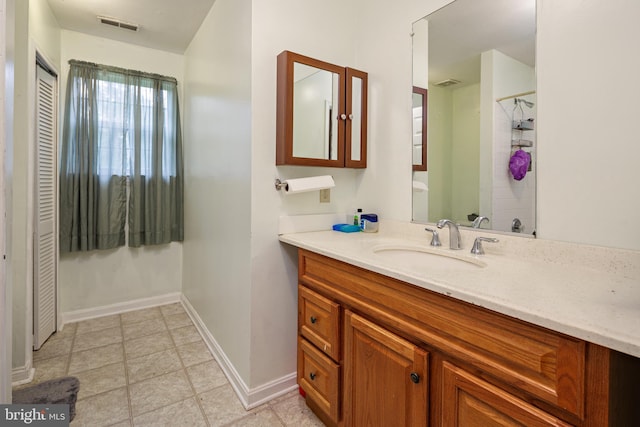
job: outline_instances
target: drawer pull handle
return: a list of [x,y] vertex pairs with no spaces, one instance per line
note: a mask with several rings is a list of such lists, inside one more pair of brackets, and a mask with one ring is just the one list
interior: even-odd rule
[[312,372],[311,372],[309,376],[312,381],[315,380],[316,376],[316,374]]
[[317,322],[317,318],[313,316],[311,316],[310,319],[311,323],[314,324]]
[[414,372],[413,371],[410,375],[411,381],[416,384],[418,384],[420,381],[420,375]]

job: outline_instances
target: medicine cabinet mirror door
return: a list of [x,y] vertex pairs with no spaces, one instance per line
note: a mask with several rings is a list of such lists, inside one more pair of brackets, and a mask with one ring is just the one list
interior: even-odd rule
[[278,57],[276,159],[276,165],[294,165],[344,167],[366,167],[366,100],[367,74],[356,70],[339,66],[284,50]]
[[413,146],[413,171],[427,171],[427,89],[415,86],[414,85],[412,97],[412,114],[413,126],[412,130]]

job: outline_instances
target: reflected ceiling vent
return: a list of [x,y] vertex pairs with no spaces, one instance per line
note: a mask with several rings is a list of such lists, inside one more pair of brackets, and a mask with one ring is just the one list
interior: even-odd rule
[[445,87],[461,83],[461,81],[453,79],[450,78],[439,82],[435,84],[436,86]]
[[137,24],[130,23],[126,22],[113,18],[101,16],[97,16],[98,20],[103,24],[121,28],[133,31],[138,31],[139,27]]

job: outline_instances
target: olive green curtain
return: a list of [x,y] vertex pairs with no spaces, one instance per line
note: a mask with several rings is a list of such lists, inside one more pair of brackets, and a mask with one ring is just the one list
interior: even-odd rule
[[125,244],[125,224],[128,225],[128,246],[154,245],[183,240],[183,169],[182,148],[176,80],[168,77],[71,60],[66,94],[60,167],[60,252],[83,251],[114,248]]

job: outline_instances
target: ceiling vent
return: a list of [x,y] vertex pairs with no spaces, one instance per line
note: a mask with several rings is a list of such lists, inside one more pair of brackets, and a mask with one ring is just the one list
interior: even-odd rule
[[435,84],[436,86],[445,87],[461,83],[461,81],[449,78],[449,79],[444,80]]
[[103,24],[109,25],[133,31],[138,31],[139,25],[126,22],[113,18],[101,16],[97,16],[98,20]]

